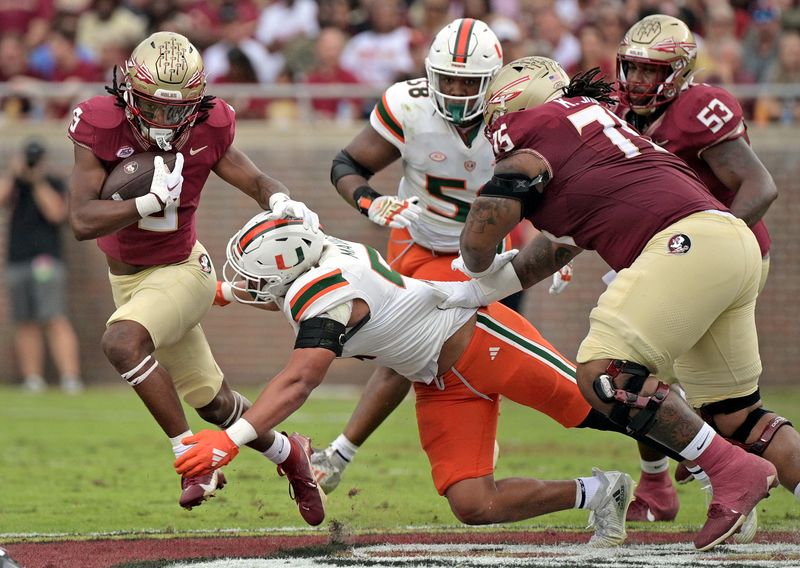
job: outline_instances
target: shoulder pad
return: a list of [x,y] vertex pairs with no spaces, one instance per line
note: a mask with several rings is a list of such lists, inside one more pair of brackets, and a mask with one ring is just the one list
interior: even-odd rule
[[[415,79],[413,80],[396,83],[387,89],[377,103],[370,116],[370,123],[375,130],[395,146],[402,147],[405,143],[405,129],[409,121],[413,119],[415,115],[422,113],[415,112],[430,107],[430,100],[427,94],[427,79]],[[418,96],[413,95],[419,90]]]
[[82,110],[80,120],[95,128],[104,129],[112,129],[117,127],[126,120],[124,109],[116,105],[116,98],[112,96],[97,96],[83,102],[77,106]]
[[76,143],[97,153],[96,148],[103,147],[108,151],[109,146],[114,146],[119,136],[119,127],[127,128],[125,113],[124,109],[116,106],[116,98],[112,96],[97,96],[82,102],[73,111],[67,133],[68,137]]
[[235,121],[235,111],[227,102],[220,98],[216,98],[212,101],[213,108],[208,111],[208,115],[207,124],[215,128],[226,128],[231,126]]
[[316,316],[325,312],[343,302],[355,296],[351,285],[344,276],[340,268],[322,267],[317,267],[305,273],[294,282],[289,289],[285,298],[284,307],[287,316],[294,322],[299,322]]
[[677,131],[682,133],[681,138],[688,142],[695,148],[703,148],[740,135],[744,132],[742,108],[736,98],[724,89],[706,84],[694,84],[682,93],[670,104],[668,120],[675,125]]

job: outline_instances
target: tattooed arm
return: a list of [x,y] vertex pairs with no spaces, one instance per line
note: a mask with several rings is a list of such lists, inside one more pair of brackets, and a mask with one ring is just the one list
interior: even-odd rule
[[[480,272],[490,266],[500,243],[519,221],[522,209],[521,203],[517,199],[498,197],[479,197],[473,202],[461,235],[460,242],[461,254],[468,269],[474,272]],[[583,249],[569,245],[554,243],[541,234],[537,234],[512,262],[524,289],[547,277],[562,267]],[[497,163],[494,174],[518,173],[533,178],[547,171],[546,165],[535,153],[519,152]]]

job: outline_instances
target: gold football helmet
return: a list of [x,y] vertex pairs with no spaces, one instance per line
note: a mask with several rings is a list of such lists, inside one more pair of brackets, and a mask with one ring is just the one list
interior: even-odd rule
[[564,87],[569,85],[570,79],[565,70],[554,60],[539,56],[529,56],[514,61],[504,66],[491,82],[487,91],[484,113],[484,120],[488,127],[498,117],[508,113],[536,107],[564,95]]
[[[618,49],[617,60],[617,70],[620,89],[620,98],[638,114],[645,115],[652,113],[657,107],[674,99],[685,85],[689,83],[694,72],[697,52],[697,45],[693,34],[685,23],[678,19],[670,16],[658,14],[646,17],[632,26],[625,35]],[[631,62],[643,68],[634,74],[630,68]],[[653,75],[653,80],[643,78],[642,75]]]
[[143,137],[163,150],[169,150],[179,135],[197,119],[206,84],[203,61],[199,52],[185,36],[170,32],[156,32],[138,45],[124,65],[125,85],[123,91],[127,117]]

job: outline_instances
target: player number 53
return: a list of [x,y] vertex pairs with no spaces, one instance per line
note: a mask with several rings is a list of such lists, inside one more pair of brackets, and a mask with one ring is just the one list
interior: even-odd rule
[[697,119],[703,124],[710,129],[712,133],[717,133],[735,114],[723,103],[719,99],[715,98],[697,114]]

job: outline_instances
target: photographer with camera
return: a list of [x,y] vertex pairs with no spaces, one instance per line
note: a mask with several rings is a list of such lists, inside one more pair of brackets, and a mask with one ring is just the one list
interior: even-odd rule
[[80,378],[79,345],[74,329],[65,314],[65,294],[66,272],[62,259],[60,227],[67,219],[66,188],[64,182],[48,173],[46,167],[46,149],[40,142],[33,140],[26,143],[20,155],[11,160],[10,170],[0,178],[0,206],[10,209],[7,265],[5,272],[15,326],[15,348],[18,367],[24,379],[23,388],[32,392],[39,392],[45,389],[44,370],[44,342],[42,331],[46,334],[51,354],[60,376],[61,389],[70,394],[80,393],[84,386]]

